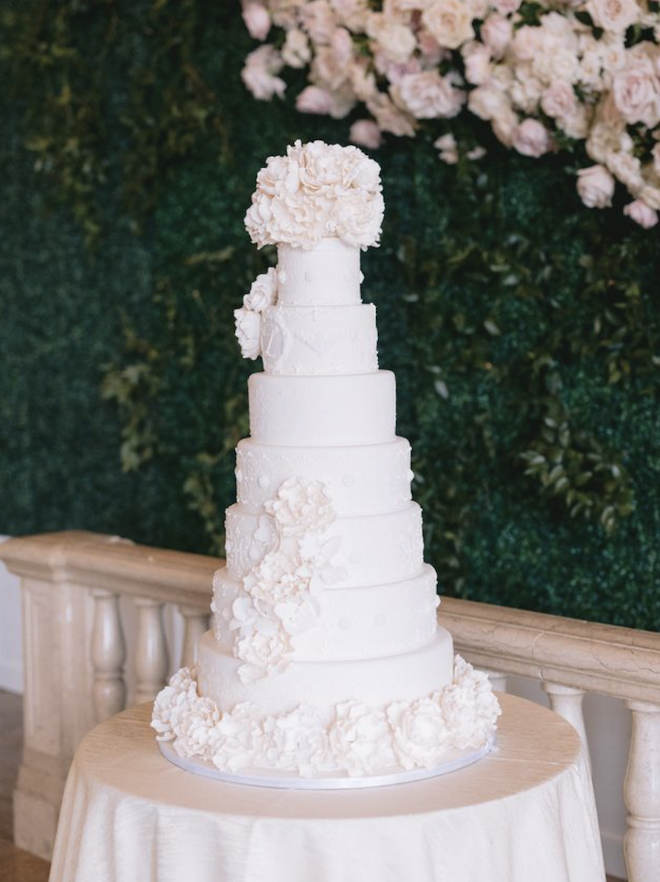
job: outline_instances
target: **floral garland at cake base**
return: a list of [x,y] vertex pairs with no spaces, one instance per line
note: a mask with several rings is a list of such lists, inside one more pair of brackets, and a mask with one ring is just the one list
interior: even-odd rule
[[235,773],[248,769],[267,769],[296,772],[303,777],[311,777],[320,773],[342,771],[353,777],[377,773],[394,766],[406,770],[435,768],[449,749],[481,748],[493,733],[501,711],[487,676],[456,655],[453,683],[429,696],[406,702],[392,702],[384,708],[373,708],[352,699],[335,705],[330,724],[324,724],[320,711],[309,703],[282,714],[264,716],[249,702],[240,703],[230,711],[221,712],[213,700],[199,695],[194,668],[182,668],[159,694],[155,702],[151,724],[161,741],[171,741],[177,754],[184,758],[199,757],[223,771]]

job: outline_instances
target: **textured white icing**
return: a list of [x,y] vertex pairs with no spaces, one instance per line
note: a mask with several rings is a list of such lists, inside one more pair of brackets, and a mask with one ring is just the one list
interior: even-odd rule
[[[327,529],[325,536],[339,540],[339,548],[333,558],[333,566],[340,571],[334,584],[338,586],[356,586],[382,584],[410,579],[423,571],[423,545],[421,508],[412,501],[405,508],[399,511],[374,516],[337,518]],[[228,508],[226,514],[226,552],[228,573],[232,578],[241,579],[277,544],[277,534],[271,519],[266,515],[253,514],[236,503]]]
[[487,677],[457,656],[448,682],[419,697],[371,703],[353,698],[328,703],[325,691],[311,691],[306,702],[268,713],[262,703],[245,701],[226,710],[205,693],[200,669],[198,687],[195,670],[183,667],[156,699],[151,724],[160,740],[172,740],[175,751],[182,757],[199,756],[226,771],[272,769],[296,771],[304,777],[338,769],[354,776],[395,772],[399,769],[432,768],[440,763],[444,753],[451,749],[478,748],[484,744],[495,729],[500,709]]
[[[407,581],[363,587],[340,588],[331,584],[315,597],[318,607],[318,612],[309,627],[293,636],[291,660],[361,659],[411,651],[431,641],[437,628],[435,614],[439,599],[436,593],[436,574],[432,567],[425,565],[421,574]],[[235,639],[235,632],[231,630],[234,602],[243,590],[241,582],[229,576],[225,567],[215,574],[213,596],[213,633],[220,644],[230,647]]]
[[282,713],[301,703],[316,699],[321,709],[326,708],[326,721],[330,719],[335,703],[352,699],[376,707],[384,707],[393,701],[412,701],[446,685],[452,681],[453,649],[451,635],[439,626],[431,642],[411,652],[360,660],[338,661],[292,661],[286,670],[274,677],[243,684],[237,673],[240,662],[233,655],[231,649],[217,642],[211,630],[201,638],[198,650],[198,680],[201,694],[213,698],[222,710],[228,710],[246,700],[255,704],[266,714]]
[[324,306],[302,307],[290,307],[279,305],[267,309],[262,313],[261,328],[261,352],[265,373],[281,375],[338,375],[367,373],[377,370],[377,337],[374,305],[360,304],[354,306],[332,307]]
[[237,500],[244,508],[255,513],[261,511],[264,503],[287,477],[295,475],[310,479],[322,476],[337,516],[374,514],[401,510],[411,498],[410,482],[413,476],[410,467],[411,448],[409,442],[402,437],[387,443],[349,447],[277,447],[260,444],[251,439],[239,441],[236,453]]
[[307,251],[287,245],[278,245],[278,301],[281,305],[296,306],[324,306],[356,305],[361,302],[360,291],[361,278],[359,249],[347,245],[337,238],[326,238],[317,243],[311,250]]
[[265,444],[289,446],[319,446],[371,444],[392,441],[395,436],[396,404],[395,378],[393,373],[388,371],[343,376],[282,377],[259,373],[249,376],[250,435],[254,440]]

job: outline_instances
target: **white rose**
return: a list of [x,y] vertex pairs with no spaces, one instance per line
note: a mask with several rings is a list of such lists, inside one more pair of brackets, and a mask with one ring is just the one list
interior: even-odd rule
[[448,118],[458,115],[464,100],[464,93],[454,88],[447,77],[441,77],[438,71],[429,71],[421,73],[410,74],[403,77],[398,85],[392,89],[396,102],[418,119]]
[[[623,119],[630,124],[640,122],[653,129],[660,121],[660,84],[657,71],[650,57],[640,53],[627,52],[628,58],[626,66],[615,73],[612,82],[612,98],[615,106]],[[639,44],[634,49],[638,49],[645,44]]]
[[649,229],[655,226],[658,222],[658,212],[654,209],[647,205],[644,201],[637,199],[624,207],[624,214],[630,218],[645,229]]
[[568,115],[558,119],[559,124],[564,132],[570,137],[576,139],[585,139],[589,131],[589,110],[583,105],[576,105],[574,111]]
[[346,62],[341,60],[337,55],[331,46],[323,46],[318,48],[312,66],[312,77],[313,81],[331,90],[335,90],[339,88],[346,79],[348,71]]
[[434,0],[423,9],[422,16],[422,23],[436,40],[440,46],[450,49],[457,49],[465,42],[474,37],[469,8],[460,0]]
[[375,122],[368,120],[358,120],[352,124],[349,135],[349,139],[354,143],[367,148],[374,149],[380,147],[382,140],[382,136],[379,127]]
[[279,717],[267,717],[263,724],[263,729],[266,742],[264,750],[265,765],[282,770],[299,770],[302,777],[308,777],[328,762],[328,740],[326,730],[320,717],[314,708],[302,705],[292,711]]
[[513,52],[516,58],[521,61],[532,61],[537,57],[542,50],[544,37],[541,27],[534,27],[525,25],[519,28],[515,33],[512,44]]
[[618,150],[620,145],[620,135],[623,130],[623,123],[619,120],[618,125],[614,126],[602,121],[598,121],[591,126],[586,143],[586,151],[590,158],[599,163],[605,163],[607,157],[610,152]]
[[614,74],[625,66],[626,62],[626,52],[623,38],[619,35],[609,35],[598,42],[602,62],[603,76],[603,80],[608,87],[611,87],[612,79]]
[[263,507],[267,513],[273,516],[283,533],[292,535],[305,532],[322,530],[334,521],[335,515],[331,502],[326,493],[325,485],[319,481],[307,481],[301,478],[289,478],[281,484],[275,497],[265,502]]
[[331,7],[341,23],[355,33],[364,31],[366,24],[366,20],[369,12],[368,5],[368,0],[330,0]]
[[487,82],[490,76],[491,62],[490,49],[481,43],[475,41],[464,44],[461,50],[463,57],[465,68],[465,76],[468,82],[474,85],[481,85]]
[[574,50],[557,47],[548,52],[547,57],[547,64],[543,66],[547,73],[547,78],[551,84],[557,79],[572,83],[577,81],[580,71],[579,58]]
[[243,304],[246,309],[261,312],[275,303],[277,298],[277,274],[276,269],[271,267],[266,273],[258,275],[257,279],[253,282],[249,293],[244,297]]
[[603,165],[596,165],[578,170],[577,190],[583,203],[590,208],[604,208],[610,206],[615,188],[615,180]]
[[498,15],[490,15],[483,23],[481,27],[481,38],[485,45],[490,49],[493,56],[497,58],[502,57],[511,42],[513,35],[513,29],[512,22],[508,19]]
[[221,734],[216,727],[220,718],[218,708],[212,699],[199,697],[191,706],[181,723],[180,732],[173,746],[180,757],[189,757],[198,756],[206,760],[211,760]]
[[468,106],[470,111],[479,117],[484,120],[491,120],[497,116],[502,114],[505,110],[510,110],[510,104],[506,95],[501,91],[490,86],[480,86],[469,93],[468,100]]
[[541,107],[548,116],[555,118],[562,118],[567,117],[574,113],[577,106],[575,94],[572,85],[562,80],[559,80],[545,90],[541,97]]
[[241,73],[242,80],[250,92],[259,100],[270,100],[273,96],[282,97],[286,88],[285,81],[275,75],[283,68],[283,62],[279,53],[270,44],[259,47],[247,56],[245,65]]
[[605,158],[605,164],[609,170],[620,182],[624,184],[633,195],[638,195],[644,183],[641,170],[641,163],[639,159],[631,154],[620,150],[613,150],[608,152]]
[[366,29],[367,35],[375,42],[374,52],[383,54],[388,60],[398,64],[402,64],[408,61],[416,46],[415,36],[409,27],[393,19],[389,18],[384,14],[374,12],[369,15]]
[[511,84],[509,91],[510,98],[515,107],[527,113],[533,113],[537,108],[544,89],[543,83],[529,71],[529,65],[523,64],[517,66],[516,74],[516,78]]
[[262,3],[254,2],[249,2],[244,4],[242,13],[244,21],[249,33],[254,39],[265,40],[269,32],[271,25],[271,19],[268,11]]
[[281,52],[282,60],[289,66],[293,68],[302,68],[311,60],[311,51],[308,39],[304,32],[297,28],[293,28],[287,31],[285,42]]
[[636,0],[588,0],[586,7],[596,25],[610,32],[622,34],[639,19],[641,10]]
[[223,713],[217,725],[217,729],[219,737],[212,756],[212,761],[219,769],[236,773],[254,764],[258,764],[264,740],[263,732],[256,718],[256,712],[247,702],[235,706],[232,711]]
[[519,118],[509,105],[500,111],[492,120],[492,124],[493,132],[501,143],[508,147],[512,146],[514,136],[518,128],[519,122]]
[[244,358],[255,359],[261,354],[260,336],[261,332],[261,317],[259,313],[243,308],[234,311],[236,334]]
[[391,704],[387,710],[387,715],[394,732],[394,750],[402,766],[409,770],[418,767],[430,769],[437,765],[450,740],[450,733],[438,702],[428,698],[423,698],[409,704],[402,702]]
[[537,158],[548,152],[552,146],[552,142],[549,134],[547,130],[538,120],[527,118],[520,123],[513,135],[513,146],[517,151],[523,155]]

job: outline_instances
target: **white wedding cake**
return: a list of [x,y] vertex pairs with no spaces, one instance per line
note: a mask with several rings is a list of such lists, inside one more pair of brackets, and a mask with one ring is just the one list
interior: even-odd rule
[[487,678],[453,653],[451,634],[437,624],[436,573],[423,559],[422,512],[411,496],[410,444],[395,434],[395,376],[378,368],[375,307],[361,302],[360,250],[378,244],[383,213],[379,166],[356,148],[297,142],[284,157],[271,157],[259,176],[245,224],[256,246],[277,244],[278,266],[259,276],[234,316],[243,356],[262,359],[264,370],[249,379],[250,436],[237,447],[237,503],[226,509],[226,565],[214,575],[213,628],[200,640],[196,670],[182,668],[156,699],[152,725],[179,757],[200,759],[227,774],[361,778],[437,768],[447,756],[484,747],[492,737],[499,709]]

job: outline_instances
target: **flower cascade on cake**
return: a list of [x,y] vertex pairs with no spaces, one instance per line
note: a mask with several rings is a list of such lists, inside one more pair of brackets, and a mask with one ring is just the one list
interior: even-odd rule
[[271,157],[259,175],[245,225],[256,246],[277,245],[277,264],[258,276],[235,313],[236,331],[243,357],[263,360],[263,371],[248,378],[250,437],[239,442],[236,454],[237,502],[226,510],[226,562],[213,579],[212,628],[199,641],[196,667],[181,669],[155,701],[152,726],[179,757],[208,763],[230,776],[283,775],[289,786],[298,778],[362,780],[437,771],[444,763],[488,748],[500,709],[487,677],[454,654],[451,636],[437,621],[436,573],[423,559],[422,509],[411,499],[410,444],[395,433],[395,375],[378,367],[375,306],[361,301],[360,251],[378,243],[384,207],[378,166],[358,149],[315,142],[290,146],[285,157]]

